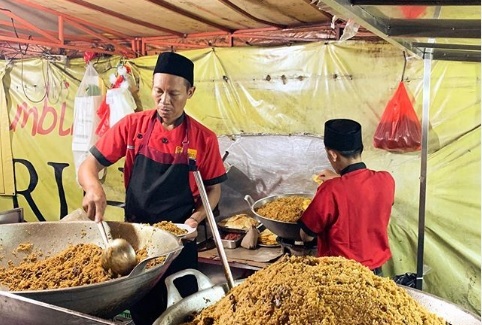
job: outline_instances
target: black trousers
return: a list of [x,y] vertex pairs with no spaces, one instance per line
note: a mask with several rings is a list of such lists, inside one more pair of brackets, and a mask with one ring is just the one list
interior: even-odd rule
[[[182,270],[189,268],[198,269],[198,257],[196,241],[187,241],[183,243],[184,247],[178,257],[173,261],[168,269],[151,291],[144,297],[129,309],[135,325],[152,325],[157,318],[167,309],[167,291],[164,280],[168,276]],[[183,298],[197,292],[198,285],[195,277],[190,275],[175,279],[174,284]]]

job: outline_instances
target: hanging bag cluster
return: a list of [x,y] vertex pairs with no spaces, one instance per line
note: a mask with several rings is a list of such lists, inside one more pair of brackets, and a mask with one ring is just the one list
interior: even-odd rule
[[110,77],[111,87],[107,91],[106,95],[103,100],[98,109],[96,114],[100,117],[100,122],[96,130],[97,136],[102,136],[110,128],[121,119],[127,115],[134,112],[137,106],[134,98],[130,90],[135,85],[131,73],[131,69],[128,65],[122,64],[117,67],[117,75],[112,74]]
[[401,81],[394,95],[388,103],[374,134],[373,143],[374,147],[395,152],[411,152],[421,150],[421,125],[413,107],[411,100],[403,82]]
[[99,120],[96,111],[102,101],[103,85],[102,80],[95,69],[92,62],[87,62],[87,66],[82,80],[79,86],[74,102],[74,116],[72,140],[72,149],[74,158],[74,162],[76,170],[76,176],[80,164],[84,161],[88,154],[90,147],[97,141],[98,137],[95,133]]

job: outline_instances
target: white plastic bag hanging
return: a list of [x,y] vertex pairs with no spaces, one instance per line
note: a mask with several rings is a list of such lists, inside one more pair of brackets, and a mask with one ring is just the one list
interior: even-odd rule
[[111,127],[121,119],[125,116],[129,114],[134,112],[136,105],[135,101],[131,93],[128,88],[122,88],[116,88],[107,90],[106,99],[106,103],[109,105],[110,109],[109,126]]
[[345,27],[343,31],[342,35],[339,40],[341,42],[345,41],[354,37],[357,33],[359,29],[360,25],[350,18],[346,23]]
[[127,115],[134,112],[137,106],[134,98],[131,92],[131,88],[134,88],[132,84],[134,81],[131,74],[131,68],[125,64],[121,64],[117,70],[117,75],[111,74],[110,79],[111,85],[97,112],[101,122],[96,130],[97,135],[101,136],[111,127],[121,119]]
[[100,120],[96,113],[97,110],[102,101],[102,82],[92,63],[89,62],[86,69],[84,76],[80,84],[74,102],[74,118],[73,125],[72,146],[76,175],[80,165],[85,159],[91,146],[95,143],[98,138],[95,132]]

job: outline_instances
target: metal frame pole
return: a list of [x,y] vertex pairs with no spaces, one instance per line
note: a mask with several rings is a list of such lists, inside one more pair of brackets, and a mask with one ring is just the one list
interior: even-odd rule
[[204,186],[200,172],[196,169],[193,173],[197,186],[199,190],[200,194],[207,216],[207,221],[210,226],[217,249],[218,254],[222,262],[223,267],[229,290],[234,287],[234,282],[233,278],[224,248],[222,244],[222,240],[218,229],[216,225],[215,219],[208,198],[206,190]]
[[427,168],[428,144],[429,118],[431,78],[431,65],[433,54],[431,53],[424,53],[424,68],[423,91],[423,103],[422,126],[422,142],[420,178],[419,207],[418,239],[417,256],[417,268],[416,289],[423,290],[423,260],[424,250],[425,220],[426,198]]

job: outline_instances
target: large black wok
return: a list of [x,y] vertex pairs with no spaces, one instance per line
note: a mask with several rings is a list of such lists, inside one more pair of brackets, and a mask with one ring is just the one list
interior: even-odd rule
[[[130,242],[135,250],[145,247],[149,256],[163,255],[167,252],[174,251],[166,255],[166,261],[149,269],[145,269],[138,273],[107,281],[101,283],[61,289],[38,290],[32,291],[9,291],[16,294],[29,298],[83,313],[104,318],[111,318],[129,307],[147,293],[157,282],[180,252],[182,245],[179,238],[166,231],[147,225],[118,222],[107,222],[113,238],[123,238]],[[28,253],[16,252],[18,245],[28,243],[34,244],[32,252],[40,252],[45,257],[52,256],[67,248],[69,244],[94,243],[102,247],[104,245],[98,229],[93,221],[74,221],[72,222],[41,222],[0,225],[0,257],[0,267],[8,267],[9,260],[17,266]],[[0,290],[8,291],[8,287],[4,287]]]
[[246,195],[245,199],[250,206],[251,210],[258,220],[268,229],[276,235],[284,239],[290,239],[296,241],[301,241],[300,232],[300,226],[295,222],[285,222],[272,219],[262,216],[257,213],[257,209],[270,202],[274,201],[279,198],[293,196],[300,196],[312,199],[313,194],[303,193],[288,193],[290,194],[285,194],[269,196],[258,200],[255,203],[250,195]]
[[[227,285],[219,285],[206,289],[202,290],[192,295],[187,297],[172,305],[155,321],[153,325],[178,325],[186,321],[190,316],[215,303],[223,298],[228,291]],[[480,317],[436,296],[414,289],[404,286],[400,286],[421,305],[431,312],[443,318],[452,325],[481,325]],[[237,284],[242,283],[238,279]]]

